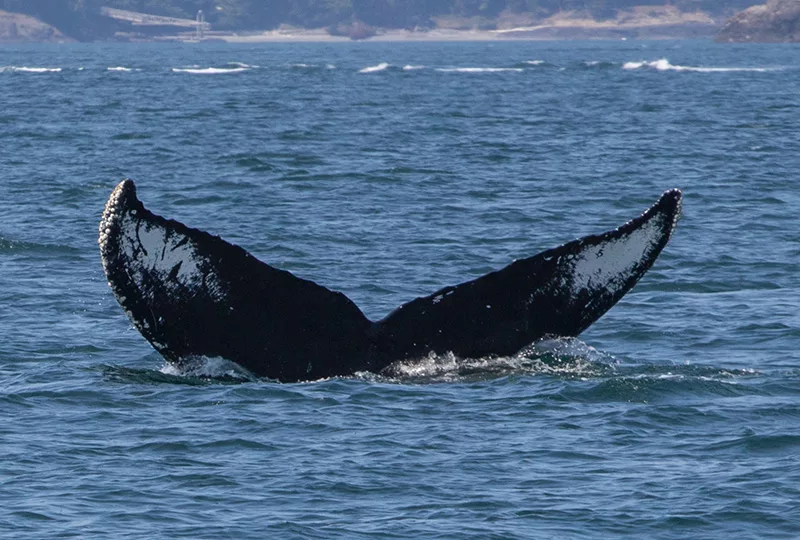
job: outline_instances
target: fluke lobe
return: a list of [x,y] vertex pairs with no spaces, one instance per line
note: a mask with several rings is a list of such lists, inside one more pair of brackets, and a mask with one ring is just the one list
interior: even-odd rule
[[406,303],[378,322],[371,322],[347,296],[263,263],[243,249],[211,234],[153,214],[137,199],[134,181],[126,179],[113,190],[101,218],[99,240],[102,262],[111,290],[138,330],[167,361],[179,366],[196,357],[220,357],[234,362],[255,375],[286,382],[317,379],[363,371],[377,372],[397,361],[450,352],[461,358],[510,355],[545,336],[577,336],[622,298],[649,269],[670,238],[681,212],[681,191],[670,190],[640,216],[611,231],[581,238],[525,259],[517,260],[500,270]]

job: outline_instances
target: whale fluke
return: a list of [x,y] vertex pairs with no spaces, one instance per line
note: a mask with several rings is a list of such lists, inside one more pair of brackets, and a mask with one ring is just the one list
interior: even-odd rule
[[220,357],[234,362],[257,376],[288,382],[351,374],[357,371],[379,371],[395,361],[419,358],[431,352],[452,352],[461,358],[513,354],[544,336],[577,336],[623,297],[652,265],[673,232],[680,213],[681,191],[669,190],[646,213],[607,233],[585,237],[518,261],[501,270],[408,302],[378,322],[370,322],[355,304],[344,295],[265,264],[242,249],[218,237],[151,213],[138,200],[133,180],[126,179],[115,188],[106,205],[100,225],[99,243],[103,267],[113,292],[137,329],[168,362],[179,365],[196,356]]
[[366,369],[366,339],[371,323],[346,296],[262,263],[243,249],[207,233],[148,212],[137,198],[134,182],[126,179],[116,187],[106,205],[100,227],[99,241],[103,266],[112,291],[138,330],[168,362],[180,365],[186,359],[197,356],[220,357],[233,361],[256,375],[287,381],[310,380]]
[[664,192],[657,203],[640,216],[615,229],[599,235],[590,235],[513,263],[502,269],[453,287],[446,287],[426,297],[414,300],[398,308],[379,323],[381,354],[400,355],[400,359],[418,358],[430,351],[440,354],[451,352],[460,357],[507,356],[546,336],[574,337],[589,327],[623,297],[651,267],[671,236],[680,214],[682,194],[678,189]]

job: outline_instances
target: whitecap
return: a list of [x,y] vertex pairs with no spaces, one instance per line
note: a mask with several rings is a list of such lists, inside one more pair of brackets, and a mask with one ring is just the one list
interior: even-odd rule
[[61,72],[62,68],[31,67],[23,66],[6,66],[4,67],[0,67],[0,72],[8,71],[13,72],[36,73],[42,73]]
[[172,71],[178,73],[203,74],[226,74],[243,72],[249,70],[249,68],[242,67],[230,68],[216,68],[212,67],[204,68],[193,68],[172,68]]
[[522,72],[523,68],[510,68],[488,67],[459,67],[457,68],[437,68],[437,71],[442,72],[469,73],[486,73],[509,72]]
[[[451,352],[440,354],[431,353],[421,358],[414,360],[398,361],[385,368],[378,377],[387,377],[392,380],[430,382],[445,381],[449,382],[489,378],[514,374],[543,374],[561,377],[584,379],[607,375],[615,371],[616,360],[611,356],[601,352],[575,338],[554,338],[542,340],[523,349],[515,355],[503,357],[459,358]],[[359,376],[367,378],[376,376],[360,372]]]
[[404,72],[405,71],[410,71],[424,69],[425,66],[421,65],[414,65],[408,64],[403,67]]
[[752,67],[707,67],[693,66],[673,65],[665,58],[652,61],[625,62],[621,68],[628,70],[634,70],[644,68],[654,69],[658,71],[695,72],[709,73],[720,72],[763,72],[774,71],[780,68]]
[[358,73],[370,73],[382,71],[386,70],[389,67],[389,63],[383,62],[379,64],[374,66],[362,68]]
[[129,72],[134,71],[130,68],[119,66],[116,67],[109,67],[108,66],[107,71],[116,72]]
[[623,64],[622,69],[631,70],[638,69],[644,66],[645,62],[641,61],[643,62],[627,62]]

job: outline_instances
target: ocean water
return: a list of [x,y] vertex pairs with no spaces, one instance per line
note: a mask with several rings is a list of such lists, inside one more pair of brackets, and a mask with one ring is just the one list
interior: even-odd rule
[[[596,42],[107,45],[1,46],[0,56],[0,536],[18,538],[422,538],[426,539],[619,538],[800,538],[800,57],[797,46],[628,41]],[[370,374],[293,384],[231,378],[227,367],[211,361],[195,373],[175,373],[130,324],[105,283],[96,242],[100,214],[111,189],[124,177],[134,178],[147,208],[238,243],[264,261],[346,294],[375,320],[402,303],[584,235],[606,231],[641,213],[668,188],[684,189],[684,213],[677,232],[651,271],[621,302],[577,339],[546,340],[511,358],[428,357],[402,367],[393,377]]]

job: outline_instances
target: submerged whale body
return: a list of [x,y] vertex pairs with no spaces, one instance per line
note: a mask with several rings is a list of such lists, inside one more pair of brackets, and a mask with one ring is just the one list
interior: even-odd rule
[[263,263],[241,248],[211,234],[153,214],[138,200],[133,180],[124,180],[112,192],[101,219],[99,240],[102,262],[110,287],[137,329],[168,362],[179,366],[197,356],[229,359],[257,376],[288,382],[351,374],[358,371],[379,371],[396,361],[450,352],[462,358],[510,355],[545,336],[577,336],[620,300],[652,265],[672,235],[680,213],[682,192],[670,189],[645,213],[612,231],[588,236],[512,263],[503,269],[406,303],[378,322],[369,321],[355,304],[344,295]]

